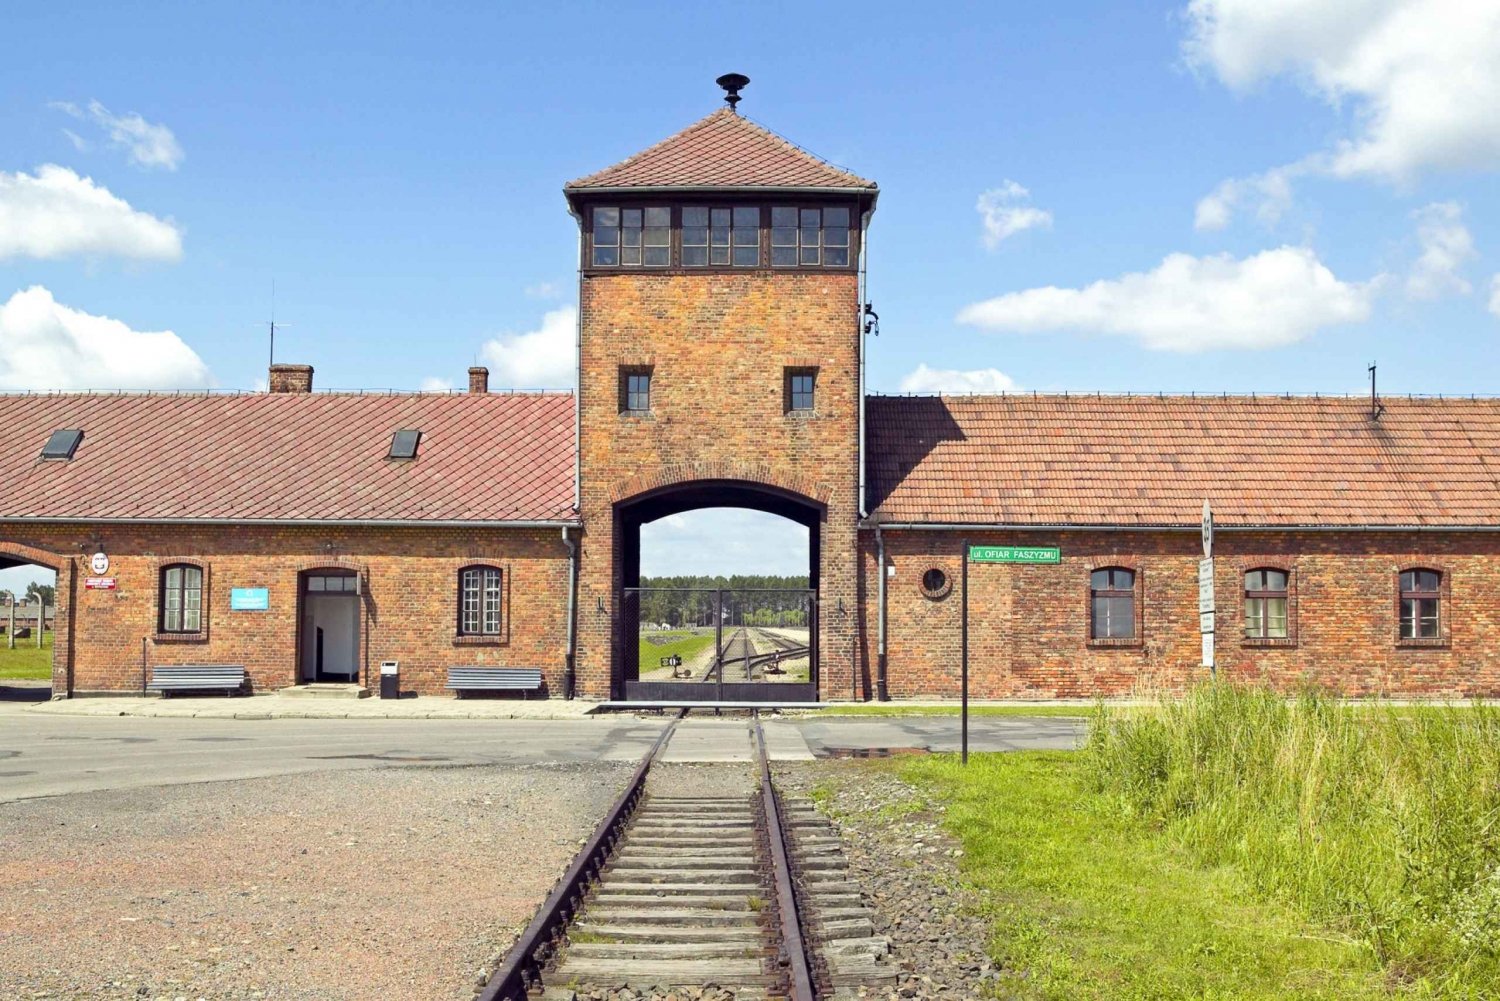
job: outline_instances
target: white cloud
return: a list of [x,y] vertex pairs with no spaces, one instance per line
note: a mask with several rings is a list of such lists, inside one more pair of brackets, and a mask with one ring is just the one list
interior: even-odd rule
[[563,286],[560,282],[544,281],[526,287],[523,292],[528,298],[545,299],[556,299],[561,297]]
[[934,369],[922,363],[903,378],[899,387],[902,392],[961,394],[972,393],[997,393],[1013,391],[1019,388],[1011,377],[994,368],[987,368],[968,370]]
[[1053,220],[1052,213],[1027,204],[1030,199],[1029,191],[1015,181],[1006,179],[999,188],[984,191],[979,197],[975,207],[982,217],[985,245],[991,250],[995,249],[1007,238],[1025,230],[1038,227],[1050,227]]
[[1289,208],[1292,200],[1291,180],[1299,171],[1289,167],[1274,169],[1263,174],[1245,178],[1225,180],[1196,204],[1194,225],[1199,231],[1223,229],[1231,220],[1236,206],[1249,195],[1259,200],[1256,210],[1258,221],[1267,226],[1273,226]]
[[212,375],[199,356],[172,331],[138,332],[119,320],[89,314],[57,303],[50,291],[40,285],[13,294],[0,308],[0,390],[161,389],[200,389],[213,385]]
[[640,532],[640,572],[645,577],[696,574],[771,574],[793,576],[805,575],[808,569],[809,535],[807,527],[777,515],[739,508],[703,508],[645,523]]
[[[70,102],[53,102],[51,106],[79,120],[90,121],[99,126],[107,135],[112,146],[126,150],[130,162],[146,168],[161,168],[175,171],[185,157],[184,151],[171,130],[166,125],[149,123],[138,113],[115,115],[97,100],[91,100],[86,109]],[[80,151],[88,149],[87,142],[65,129],[65,133]]]
[[[1185,11],[1190,30],[1182,48],[1190,66],[1211,72],[1239,92],[1278,75],[1288,75],[1336,110],[1350,109],[1353,126],[1351,134],[1301,159],[1261,175],[1229,183],[1253,190],[1268,176],[1280,174],[1281,180],[1313,172],[1338,178],[1373,177],[1402,183],[1430,169],[1500,169],[1500,117],[1492,112],[1500,102],[1500,5],[1486,0],[1191,0]],[[1198,206],[1200,229],[1224,224],[1233,201],[1210,197]]]
[[137,210],[102,186],[63,167],[45,164],[34,174],[0,172],[0,261],[11,257],[58,258],[73,255],[97,256],[110,255],[139,259],[178,260],[182,253],[181,232],[174,224]]
[[1491,313],[1497,317],[1500,317],[1500,274],[1497,274],[1492,278],[1490,290],[1490,298],[1488,304],[1488,308]]
[[1417,238],[1422,251],[1406,281],[1406,293],[1414,299],[1435,299],[1447,294],[1469,295],[1473,288],[1460,272],[1466,263],[1477,256],[1471,234],[1462,221],[1462,208],[1454,202],[1432,203],[1413,213],[1417,226]]
[[419,392],[430,393],[439,393],[452,391],[455,387],[453,380],[435,376],[430,376],[422,379],[419,386]]
[[482,356],[494,375],[493,384],[509,388],[560,388],[573,386],[576,379],[576,356],[575,347],[577,311],[572,305],[545,312],[539,329],[517,334],[503,334],[486,342],[481,349]]
[[1152,271],[1098,281],[1080,289],[1045,287],[1007,294],[968,306],[959,313],[957,321],[996,331],[1035,332],[1066,330],[1090,331],[1136,337],[1149,349],[1192,352],[1218,348],[1258,349],[1297,342],[1323,327],[1367,320],[1379,279],[1364,283],[1341,282],[1309,249],[1286,246],[1239,260],[1227,254],[1199,257],[1173,253]]

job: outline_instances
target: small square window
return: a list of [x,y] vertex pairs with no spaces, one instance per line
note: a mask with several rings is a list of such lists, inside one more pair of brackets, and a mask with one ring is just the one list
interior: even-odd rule
[[651,389],[652,373],[650,369],[634,368],[622,368],[620,379],[620,409],[622,413],[630,413],[643,414],[651,411]]
[[786,370],[785,385],[785,408],[786,412],[809,413],[815,411],[815,397],[816,369],[808,368],[790,368]]
[[83,436],[83,431],[75,429],[65,429],[55,431],[50,435],[42,450],[41,458],[56,460],[71,460],[77,447]]
[[397,430],[393,435],[388,457],[392,459],[415,459],[421,435],[420,430]]

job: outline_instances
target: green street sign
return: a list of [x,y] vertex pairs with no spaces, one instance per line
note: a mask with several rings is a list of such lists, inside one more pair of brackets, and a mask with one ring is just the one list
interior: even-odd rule
[[971,546],[969,552],[970,561],[978,563],[1047,564],[1060,564],[1060,549],[1055,547],[981,546]]

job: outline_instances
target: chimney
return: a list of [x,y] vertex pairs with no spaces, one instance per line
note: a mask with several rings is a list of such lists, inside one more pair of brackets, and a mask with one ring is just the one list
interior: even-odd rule
[[274,393],[312,393],[313,366],[308,365],[283,364],[272,364],[269,371],[269,392]]
[[489,378],[489,371],[487,367],[477,366],[469,368],[468,373],[469,379],[468,390],[469,394],[486,394],[489,390],[488,382]]

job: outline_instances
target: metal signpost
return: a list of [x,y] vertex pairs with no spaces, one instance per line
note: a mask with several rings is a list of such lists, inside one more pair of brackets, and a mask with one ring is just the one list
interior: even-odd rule
[[969,716],[968,611],[968,587],[970,548],[965,538],[962,545],[963,557],[961,575],[961,763],[966,766],[968,757]]
[[1212,677],[1216,677],[1214,638],[1216,609],[1214,579],[1214,562],[1212,553],[1213,533],[1213,519],[1209,502],[1205,499],[1203,506],[1201,527],[1203,556],[1198,565],[1200,631],[1202,640],[1202,665],[1210,670]]

